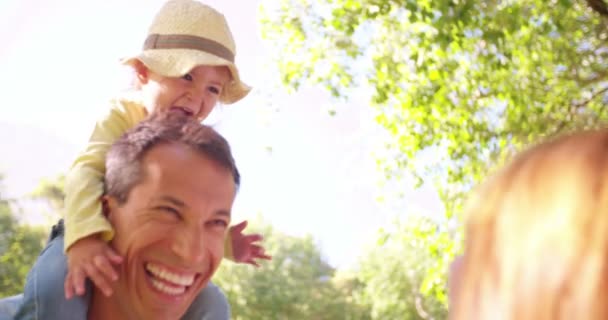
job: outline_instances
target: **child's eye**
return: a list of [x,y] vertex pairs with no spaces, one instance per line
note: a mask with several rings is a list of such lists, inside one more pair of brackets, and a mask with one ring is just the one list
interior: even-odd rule
[[209,87],[209,91],[213,93],[214,94],[219,95],[221,91],[221,89],[217,87]]
[[191,74],[185,74],[182,78],[188,81],[193,81],[193,78]]

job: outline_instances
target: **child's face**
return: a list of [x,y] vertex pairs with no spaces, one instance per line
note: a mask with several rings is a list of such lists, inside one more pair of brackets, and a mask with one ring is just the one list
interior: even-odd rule
[[144,97],[144,104],[149,113],[153,111],[162,111],[169,110],[183,113],[189,116],[193,116],[200,120],[205,119],[213,109],[217,102],[225,85],[230,81],[231,77],[228,68],[221,66],[198,66],[182,77],[167,77],[159,75],[148,69],[142,65],[137,71],[137,75],[140,82]]

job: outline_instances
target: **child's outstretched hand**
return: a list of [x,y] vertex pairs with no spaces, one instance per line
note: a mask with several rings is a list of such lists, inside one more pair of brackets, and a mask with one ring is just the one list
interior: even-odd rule
[[242,232],[247,226],[247,221],[244,221],[236,225],[232,226],[229,230],[231,238],[234,260],[237,262],[250,264],[259,267],[259,265],[255,259],[261,259],[270,260],[271,256],[265,254],[264,248],[256,242],[263,240],[263,236],[259,234],[244,235]]
[[67,254],[68,270],[64,285],[66,299],[71,299],[75,294],[82,295],[85,293],[85,281],[87,277],[107,296],[112,294],[110,283],[118,279],[118,274],[113,265],[117,265],[122,262],[122,258],[104,241],[96,235],[92,235],[81,239],[76,242],[68,249]]

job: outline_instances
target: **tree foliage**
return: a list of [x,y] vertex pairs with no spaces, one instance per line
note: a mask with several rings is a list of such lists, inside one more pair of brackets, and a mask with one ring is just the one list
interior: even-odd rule
[[10,202],[0,194],[0,297],[4,297],[16,294],[22,292],[29,269],[42,249],[45,238],[45,231],[22,224],[17,220]]
[[424,217],[413,216],[406,219],[399,219],[391,230],[381,230],[378,235],[377,242],[369,251],[363,255],[356,277],[362,285],[355,291],[357,303],[370,309],[372,319],[447,319],[447,299],[445,287],[446,280],[445,259],[449,256],[444,253],[454,253],[454,243],[440,227],[436,222]]
[[[273,260],[262,264],[260,268],[235,264],[225,261],[213,280],[226,294],[230,302],[234,319],[350,319],[354,320],[375,319],[445,319],[447,314],[445,286],[445,271],[440,260],[445,257],[444,252],[454,251],[453,243],[439,227],[437,223],[425,218],[411,218],[397,223],[394,229],[379,232],[376,242],[370,244],[368,250],[362,253],[359,263],[354,269],[335,270],[324,262],[318,249],[310,237],[295,237],[286,235],[261,222],[254,223],[254,230],[265,235],[264,245],[273,256]],[[435,243],[434,250],[428,250],[427,243]],[[433,277],[428,277],[429,269],[434,271]]]
[[514,0],[510,1],[448,0],[401,1],[391,0],[267,0],[261,8],[262,34],[275,48],[277,64],[283,83],[296,89],[303,83],[322,84],[337,97],[347,97],[351,89],[371,87],[370,103],[377,111],[377,120],[390,134],[391,157],[381,164],[389,176],[408,170],[420,179],[437,182],[446,200],[448,216],[453,212],[454,200],[484,176],[490,163],[498,163],[507,154],[540,137],[575,128],[596,126],[608,117],[604,108],[607,96],[608,25],[600,13],[606,2],[590,0]]
[[260,268],[232,263],[225,260],[213,280],[226,294],[231,305],[233,318],[250,320],[263,319],[368,319],[364,310],[358,307],[349,300],[349,282],[341,282],[342,285],[335,285],[333,280],[335,270],[325,262],[311,237],[296,237],[286,235],[274,230],[271,226],[258,222],[250,232],[259,232],[265,236],[264,247],[274,257],[270,262],[263,262]]
[[64,202],[65,194],[64,189],[65,179],[65,175],[61,174],[51,179],[47,178],[42,179],[30,195],[33,199],[37,199],[46,201],[54,212],[59,215],[64,206]]
[[[322,85],[337,98],[347,99],[354,90],[370,91],[369,103],[376,113],[376,121],[388,131],[387,156],[378,162],[389,180],[406,172],[423,182],[434,183],[445,203],[445,217],[449,219],[460,210],[464,194],[485,176],[490,167],[501,163],[505,157],[538,138],[574,129],[596,127],[608,118],[605,106],[608,99],[608,8],[604,0],[513,0],[509,1],[451,0],[266,0],[260,8],[262,35],[274,48],[276,64],[283,84],[296,90],[303,84]],[[436,234],[420,233],[410,241],[421,241],[431,257],[438,248],[444,248],[426,268],[427,273],[419,292],[429,294],[444,305],[445,269],[454,252],[454,235],[445,228],[439,228]],[[395,285],[394,277],[370,276],[367,283],[377,283],[379,295],[390,292]],[[371,270],[380,268],[389,273],[393,259],[387,259],[387,264],[372,265]],[[413,230],[403,229],[398,235],[406,238]],[[413,301],[407,303],[398,308],[411,308]],[[375,315],[383,308],[372,305]],[[413,248],[401,247],[401,255]],[[407,283],[407,276],[399,281]],[[442,282],[440,287],[430,286]]]

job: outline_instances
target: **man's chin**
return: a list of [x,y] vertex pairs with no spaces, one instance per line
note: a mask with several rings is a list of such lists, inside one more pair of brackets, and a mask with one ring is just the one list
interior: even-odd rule
[[144,319],[179,319],[185,314],[196,297],[207,284],[211,276],[198,274],[190,285],[181,286],[175,283],[164,281],[142,267],[143,271],[143,277],[138,277],[139,281],[139,293],[137,297],[132,297],[139,300],[138,307],[139,318]]

